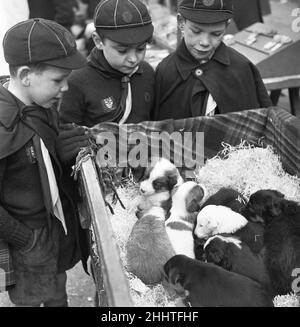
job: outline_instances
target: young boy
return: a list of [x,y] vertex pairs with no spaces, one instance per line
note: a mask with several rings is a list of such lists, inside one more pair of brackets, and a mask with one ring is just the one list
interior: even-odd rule
[[200,116],[222,114],[230,112],[271,106],[272,105],[257,68],[246,58],[222,42],[223,37],[230,20],[233,16],[233,9],[232,0],[180,0],[178,7],[178,23],[183,35],[183,39],[176,51],[164,59],[158,66],[156,72],[156,104],[152,117],[155,121],[172,118],[177,119]]
[[[9,247],[15,276],[15,285],[8,290],[10,299],[15,306],[67,306],[66,281],[66,270],[71,269],[80,259],[87,260],[87,248],[83,232],[80,228],[75,201],[77,196],[76,188],[70,176],[70,167],[66,164],[72,160],[81,147],[88,145],[88,137],[81,128],[67,129],[58,136],[58,119],[57,106],[64,92],[68,89],[67,78],[73,69],[81,68],[85,64],[85,60],[77,50],[75,40],[68,30],[53,21],[36,18],[21,22],[7,31],[3,41],[4,56],[9,66],[11,76],[4,85],[0,85],[0,237]],[[0,260],[2,267],[10,267]]]
[[95,31],[92,36],[95,46],[88,58],[88,65],[80,70],[72,73],[69,80],[69,90],[64,96],[60,112],[60,117],[62,121],[91,127],[101,122],[107,121],[120,123],[137,123],[142,121],[149,120],[154,101],[154,72],[151,66],[144,61],[147,43],[151,41],[153,32],[153,25],[146,6],[138,0],[101,0],[95,10],[94,19]]

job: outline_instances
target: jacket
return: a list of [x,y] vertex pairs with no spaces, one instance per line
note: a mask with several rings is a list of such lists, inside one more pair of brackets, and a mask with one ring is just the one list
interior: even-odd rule
[[45,109],[36,105],[26,106],[0,84],[0,211],[0,239],[16,249],[20,249],[28,244],[31,234],[31,229],[39,228],[47,224],[50,226],[52,219],[56,219],[53,214],[50,190],[46,169],[42,157],[41,150],[36,144],[37,139],[41,138],[47,148],[52,159],[53,168],[55,173],[65,217],[68,232],[66,236],[61,227],[60,246],[58,257],[58,272],[62,272],[71,268],[82,258],[84,266],[88,255],[85,231],[81,230],[75,202],[78,198],[77,190],[67,168],[61,165],[55,149],[55,143],[58,130],[58,116],[56,110]]
[[[104,56],[102,51],[94,48],[89,57],[87,66],[72,72],[68,80],[69,85],[69,89],[64,95],[61,107],[59,113],[61,120],[65,122],[73,122],[80,125],[91,127],[99,123],[109,121],[120,122],[114,118],[114,114],[119,104],[121,97],[121,80],[124,75],[110,66]],[[132,94],[132,107],[131,112],[125,123],[136,123],[150,119],[150,113],[154,104],[154,70],[147,62],[141,62],[137,71],[130,79]]]
[[217,106],[216,112],[220,114],[250,109],[268,107],[272,106],[272,104],[257,68],[246,58],[238,52],[222,43],[220,45],[211,59],[206,64],[201,64],[191,55],[187,49],[183,39],[177,50],[161,61],[157,67],[155,84],[156,86],[156,99],[155,108],[152,114],[152,120],[162,120],[171,118],[178,119],[201,116],[205,116],[205,106],[209,92],[216,102]]

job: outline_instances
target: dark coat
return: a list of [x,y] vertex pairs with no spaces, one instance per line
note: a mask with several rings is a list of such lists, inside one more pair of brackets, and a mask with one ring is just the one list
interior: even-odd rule
[[73,7],[77,6],[76,5],[76,0],[28,0],[29,10],[29,18],[42,18],[46,19],[53,20],[60,24],[68,29],[73,25],[75,16],[74,15]]
[[[124,75],[111,67],[108,63],[100,50],[94,48],[88,60],[88,65],[81,69],[72,72],[69,78],[69,89],[64,95],[59,114],[61,119],[65,122],[73,122],[80,125],[91,127],[101,122],[108,122],[106,121],[118,122],[119,120],[115,118],[115,112],[119,104],[121,97],[121,80]],[[147,62],[141,62],[137,71],[131,78],[132,102],[132,109],[126,123],[138,123],[150,119],[150,113],[154,104],[154,70]]]
[[187,49],[184,40],[183,40],[177,50],[164,59],[158,66],[156,70],[156,103],[154,112],[152,114],[153,120],[162,120],[171,118],[178,119],[205,115],[206,102],[209,92],[217,103],[217,107],[216,112],[222,114],[243,110],[260,108],[272,106],[272,104],[257,68],[246,58],[238,52],[222,43],[220,44],[211,60],[204,64],[200,65],[198,61],[194,59]]
[[76,186],[71,178],[69,169],[61,165],[55,149],[55,142],[58,131],[58,116],[56,110],[45,109],[38,106],[26,106],[1,85],[0,90],[0,212],[0,238],[16,249],[24,247],[28,241],[28,229],[39,228],[47,224],[50,226],[53,215],[51,196],[47,173],[40,149],[36,144],[38,138],[42,139],[50,154],[58,186],[68,232],[66,236],[61,227],[60,250],[58,258],[58,273],[72,268],[81,258],[85,264],[88,251],[86,244],[85,232],[81,229],[75,203],[79,199]]

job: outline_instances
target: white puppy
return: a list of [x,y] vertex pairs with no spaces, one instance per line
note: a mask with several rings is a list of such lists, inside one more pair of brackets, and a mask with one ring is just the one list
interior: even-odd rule
[[201,210],[198,214],[196,227],[194,232],[196,236],[200,239],[206,239],[214,235],[219,234],[227,233],[231,234],[235,232],[245,226],[248,222],[248,220],[240,214],[234,211],[227,207],[219,205],[208,205]]

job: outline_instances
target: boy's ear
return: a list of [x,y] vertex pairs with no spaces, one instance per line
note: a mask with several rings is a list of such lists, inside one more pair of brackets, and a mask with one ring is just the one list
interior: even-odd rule
[[177,15],[177,20],[179,29],[182,30],[184,26],[185,20],[183,16],[179,13]]
[[17,77],[21,82],[24,86],[29,86],[30,84],[30,76],[29,78],[30,68],[27,66],[21,66],[20,68],[19,66],[17,73]]
[[98,33],[94,31],[92,34],[92,38],[96,47],[98,48],[96,49],[102,50],[103,48],[103,42],[102,38],[98,35]]

